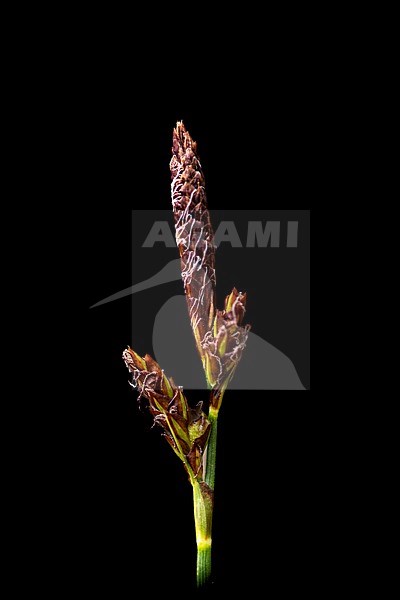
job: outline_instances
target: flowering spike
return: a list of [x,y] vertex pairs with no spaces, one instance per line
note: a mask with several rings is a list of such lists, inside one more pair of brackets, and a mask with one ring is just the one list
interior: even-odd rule
[[[133,376],[134,383],[140,394],[148,400],[150,412],[154,418],[154,423],[162,428],[167,441],[184,463],[190,477],[201,481],[203,472],[202,457],[208,441],[210,426],[208,419],[199,406],[194,410],[190,409],[185,396],[181,388],[176,387],[172,379],[168,379],[156,361],[149,354],[142,358],[129,348],[123,352],[123,358],[127,367]],[[196,429],[197,434],[193,435]]]
[[170,165],[172,181],[171,191],[177,243],[181,258],[181,268],[190,319],[198,349],[202,358],[201,345],[202,340],[213,322],[216,302],[215,298],[215,255],[214,234],[207,206],[204,175],[197,152],[197,146],[186,129],[182,122],[178,122],[173,134],[173,155]]
[[204,176],[197,152],[197,146],[182,122],[178,122],[173,134],[173,156],[170,164],[172,181],[172,199],[177,243],[181,258],[182,275],[191,323],[198,351],[201,357],[208,385],[215,392],[226,388],[233,376],[246,344],[249,327],[240,327],[245,313],[246,295],[241,293],[235,288],[226,298],[224,311],[216,311],[216,291],[214,235],[207,206]]

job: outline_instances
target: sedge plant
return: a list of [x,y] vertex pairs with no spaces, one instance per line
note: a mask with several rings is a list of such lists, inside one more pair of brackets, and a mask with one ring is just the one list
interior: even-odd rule
[[181,387],[177,386],[172,378],[167,377],[156,361],[148,355],[142,358],[130,348],[124,351],[123,358],[133,377],[132,385],[138,389],[140,396],[146,398],[155,423],[162,428],[164,437],[183,464],[193,489],[194,516],[197,548],[197,584],[200,589],[211,581],[212,526],[216,465],[218,418],[223,398],[240,360],[247,341],[249,326],[241,326],[245,314],[246,296],[235,289],[226,298],[223,311],[216,308],[216,279],[214,234],[207,204],[204,176],[197,152],[197,146],[181,121],[173,131],[172,159],[170,165],[172,181],[171,192],[177,246],[181,260],[181,271],[190,321],[197,349],[202,363],[209,392],[207,413],[203,411],[203,403],[191,407]]

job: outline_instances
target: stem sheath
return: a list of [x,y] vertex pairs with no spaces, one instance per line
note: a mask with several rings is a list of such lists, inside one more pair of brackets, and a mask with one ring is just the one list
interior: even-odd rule
[[209,583],[211,575],[212,522],[213,512],[213,502],[212,497],[215,483],[217,437],[218,411],[210,407],[208,418],[211,424],[211,431],[207,449],[205,469],[205,482],[206,486],[202,488],[200,484],[196,482],[193,487],[194,495],[194,507],[196,528],[197,550],[197,584],[199,588],[203,587]]
[[193,486],[194,513],[197,545],[197,587],[203,587],[209,582],[211,575],[211,547],[212,541],[211,537],[212,515],[212,501],[209,490],[204,484],[200,484],[196,481]]

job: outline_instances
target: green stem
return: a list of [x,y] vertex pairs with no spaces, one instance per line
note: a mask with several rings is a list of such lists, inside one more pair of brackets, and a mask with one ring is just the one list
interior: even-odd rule
[[210,408],[208,417],[211,424],[211,431],[207,449],[206,463],[205,470],[205,481],[210,488],[214,491],[215,483],[216,460],[217,442],[217,434],[218,416],[218,412],[212,408]]
[[206,586],[210,580],[211,574],[211,545],[206,548],[202,548],[198,547],[197,552],[197,587],[200,588]]

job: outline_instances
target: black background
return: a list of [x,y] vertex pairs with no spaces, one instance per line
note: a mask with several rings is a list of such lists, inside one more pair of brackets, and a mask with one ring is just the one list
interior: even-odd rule
[[[167,104],[164,99],[149,105],[143,100],[131,106],[128,97],[105,102],[100,92],[82,105],[79,147],[74,168],[84,170],[90,207],[81,210],[87,256],[83,261],[87,294],[82,309],[88,340],[85,350],[87,385],[81,409],[90,416],[83,429],[83,450],[73,492],[77,502],[76,550],[71,566],[72,574],[81,574],[84,590],[118,592],[122,587],[135,594],[144,584],[150,590],[181,588],[178,596],[194,591],[195,547],[190,485],[180,464],[152,424],[145,410],[140,413],[120,353],[131,341],[131,301],[129,297],[90,312],[89,305],[132,284],[131,245],[131,209],[167,209],[169,205],[169,163],[172,128],[177,119],[183,119],[198,143],[207,182],[215,200],[213,208],[231,208],[230,196],[247,197],[247,208],[309,203],[316,193],[315,169],[318,153],[318,125],[312,122],[312,105],[300,114],[299,105],[279,98],[266,112],[262,97],[246,106],[236,101],[235,107],[208,97],[197,108],[189,94],[181,93],[184,100]],[[277,585],[282,592],[291,589],[311,590],[321,543],[319,531],[320,480],[323,467],[317,446],[324,418],[310,395],[288,392],[229,392],[225,399],[220,420],[214,530],[214,559],[215,591],[224,592],[231,586],[255,588]],[[203,397],[201,392],[190,393],[194,403]]]

